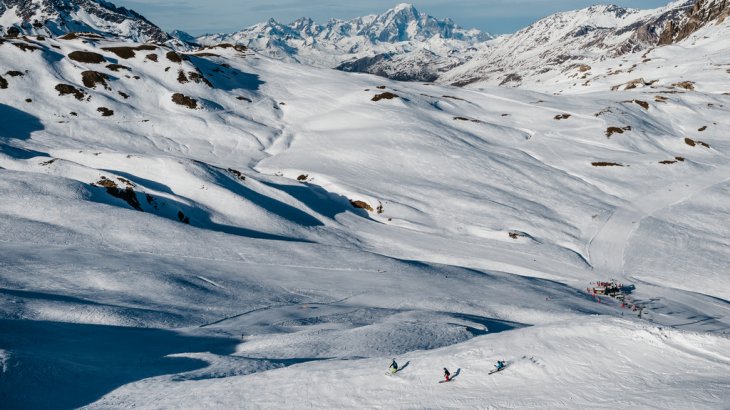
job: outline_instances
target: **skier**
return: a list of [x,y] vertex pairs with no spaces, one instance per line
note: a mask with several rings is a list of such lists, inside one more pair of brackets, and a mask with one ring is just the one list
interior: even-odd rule
[[392,359],[392,362],[389,368],[391,374],[395,374],[398,370],[398,365],[395,359]]
[[450,381],[450,377],[451,375],[447,368],[443,368],[444,372],[445,381]]
[[505,366],[505,362],[501,360],[499,360],[495,366],[497,370],[497,371],[502,370]]

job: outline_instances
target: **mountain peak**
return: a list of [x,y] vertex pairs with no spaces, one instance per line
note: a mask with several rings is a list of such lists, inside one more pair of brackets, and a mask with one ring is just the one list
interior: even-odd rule
[[410,11],[417,12],[416,7],[409,3],[400,3],[392,8],[390,11],[395,12]]

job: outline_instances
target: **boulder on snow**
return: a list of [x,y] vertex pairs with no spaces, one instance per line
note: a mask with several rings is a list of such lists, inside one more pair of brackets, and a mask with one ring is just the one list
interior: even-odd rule
[[82,74],[82,81],[84,85],[88,88],[95,89],[97,84],[102,85],[105,89],[109,90],[111,89],[108,85],[106,81],[109,80],[109,76],[103,73],[98,72],[94,71],[83,71]]
[[100,64],[106,62],[106,59],[100,54],[92,52],[86,51],[74,51],[69,54],[68,57],[70,59],[78,62],[92,64]]
[[198,105],[197,100],[179,93],[172,94],[172,101],[179,105],[185,106],[191,109],[196,109]]

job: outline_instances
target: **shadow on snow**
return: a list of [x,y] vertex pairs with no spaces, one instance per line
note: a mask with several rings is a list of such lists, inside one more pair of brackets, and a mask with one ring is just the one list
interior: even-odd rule
[[39,118],[10,106],[0,103],[0,139],[13,139],[28,140],[33,132],[43,130],[44,127]]
[[39,321],[1,319],[0,324],[0,347],[10,353],[3,363],[4,371],[0,373],[0,401],[4,408],[51,408],[60,409],[75,408],[93,403],[106,394],[121,386],[150,377],[196,370],[207,366],[206,362],[188,358],[166,357],[171,354],[194,352],[211,352],[217,354],[230,354],[234,352],[237,339],[187,336],[167,330]]

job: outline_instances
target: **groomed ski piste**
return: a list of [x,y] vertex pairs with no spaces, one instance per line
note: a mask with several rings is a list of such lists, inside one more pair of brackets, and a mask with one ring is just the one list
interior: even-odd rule
[[[121,55],[103,48],[138,45],[95,39],[17,38],[0,42],[0,74],[7,83],[0,98],[0,408],[40,408],[673,408],[724,409],[730,402],[730,48],[730,24],[705,26],[680,44],[654,49],[647,64],[641,54],[594,63],[591,86],[575,87],[569,76],[526,89],[396,82],[377,77],[289,64],[229,47],[212,48],[178,61],[163,45]],[[630,295],[643,317],[611,297],[588,294],[590,283],[612,279],[636,286]],[[106,61],[95,65],[67,57],[78,50],[100,53]],[[105,84],[84,85],[81,72],[105,73]],[[651,86],[610,90],[638,78],[655,81]],[[636,66],[632,73],[600,75],[619,65]],[[392,357],[401,365],[397,375],[384,375]],[[489,375],[498,359],[509,362],[505,370]],[[455,381],[440,384],[446,366]]]

